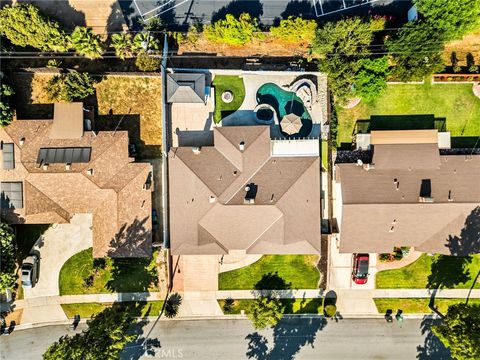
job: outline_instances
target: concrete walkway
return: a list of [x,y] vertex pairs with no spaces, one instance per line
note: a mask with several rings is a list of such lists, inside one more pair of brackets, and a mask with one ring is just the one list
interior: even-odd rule
[[226,255],[223,257],[223,261],[220,265],[219,270],[220,273],[234,270],[251,265],[261,259],[262,255],[253,254],[245,254],[244,252],[240,252],[236,255],[233,251],[232,254]]

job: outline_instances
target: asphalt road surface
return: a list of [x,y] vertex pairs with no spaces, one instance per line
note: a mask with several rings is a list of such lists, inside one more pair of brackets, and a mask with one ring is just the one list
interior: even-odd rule
[[[387,323],[382,319],[348,319],[327,322],[319,318],[288,318],[282,320],[274,329],[256,332],[247,320],[162,321],[156,324],[146,341],[144,337],[152,328],[152,322],[138,328],[139,338],[135,344],[130,344],[122,354],[122,359],[184,359],[207,360],[225,359],[229,360],[244,359],[267,360],[312,359],[318,360],[339,359],[343,360],[376,359],[402,360],[451,359],[449,353],[429,331],[430,321],[407,319],[402,323]],[[50,344],[64,334],[69,333],[67,325],[61,325],[14,331],[10,336],[0,336],[0,345],[1,359],[10,360],[41,359],[41,355]]]

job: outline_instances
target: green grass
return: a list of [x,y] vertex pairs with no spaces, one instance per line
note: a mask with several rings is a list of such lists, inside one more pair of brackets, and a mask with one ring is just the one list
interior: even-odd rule
[[[245,97],[245,89],[243,80],[240,76],[220,75],[215,75],[212,85],[215,87],[215,107],[213,117],[214,122],[218,124],[222,119],[234,112],[242,105]],[[221,96],[224,91],[231,91],[234,97],[232,102],[228,103],[224,103],[221,98]]]
[[102,293],[121,292],[138,292],[157,291],[158,289],[155,284],[156,279],[155,272],[155,267],[151,268],[151,263],[152,259],[142,259],[138,258],[124,259],[112,259],[106,258],[105,267],[98,270],[94,277],[93,285],[89,286],[84,285],[84,279],[90,275],[95,273],[92,252],[92,247],[76,254],[66,261],[60,272],[59,283],[60,295]]
[[[384,314],[388,310],[392,310],[395,315],[397,310],[401,310],[405,313],[428,314],[432,312],[430,308],[428,307],[430,300],[429,298],[376,298],[374,301],[379,313]],[[434,304],[440,313],[446,313],[449,306],[459,303],[465,303],[466,299],[444,299],[436,298]],[[468,304],[480,304],[480,299],[470,299]]]
[[325,170],[328,170],[328,141],[324,140],[322,140],[321,145],[321,149],[322,165]]
[[320,277],[316,264],[318,261],[318,256],[314,255],[264,255],[256,262],[246,267],[231,271],[219,274],[219,290],[247,290],[255,288],[255,284],[261,280],[262,276],[271,273],[275,273],[287,283],[290,283],[291,289],[313,289],[318,288],[318,284]]
[[[432,273],[431,268],[434,257],[423,254],[418,260],[411,264],[399,269],[381,271],[376,274],[376,287],[381,289],[404,288],[416,288],[420,289],[427,288],[428,278]],[[452,256],[450,257],[444,257],[445,261],[443,263],[442,273],[447,281],[455,278],[458,274],[458,265],[463,259]],[[468,264],[469,280],[456,285],[452,288],[470,288],[477,274],[480,270],[480,255],[473,255],[471,264]],[[475,288],[480,288],[480,281],[476,281]]]
[[[126,307],[130,316],[135,317],[154,316],[158,316],[163,306],[164,301],[151,301],[147,302],[129,302],[117,303],[113,306],[120,307]],[[108,307],[112,307],[112,303],[75,303],[71,304],[61,304],[63,310],[68,318],[73,318],[75,314],[79,314],[81,318],[89,318]]]
[[352,109],[337,109],[338,115],[338,132],[337,141],[339,145],[343,142],[349,144],[352,140],[351,136],[357,120],[367,120],[373,115],[408,115],[431,114],[438,118],[446,118],[447,131],[450,131],[452,136],[480,136],[480,99],[473,95],[471,84],[434,84],[426,83],[422,85],[408,84],[392,84],[387,86],[387,91],[372,104],[361,103]]
[[[281,299],[283,306],[283,314],[323,314],[323,298],[306,298],[304,299]],[[217,300],[224,313],[228,315],[233,314],[240,314],[243,309],[247,315],[249,312],[250,305],[256,300],[250,299],[241,299],[237,300],[234,300],[234,303],[230,311],[225,311],[224,308],[225,300]]]

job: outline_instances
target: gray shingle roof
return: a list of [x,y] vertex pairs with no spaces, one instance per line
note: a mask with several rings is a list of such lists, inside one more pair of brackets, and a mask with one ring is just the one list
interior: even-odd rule
[[172,73],[167,75],[167,103],[205,103],[205,74],[197,73]]

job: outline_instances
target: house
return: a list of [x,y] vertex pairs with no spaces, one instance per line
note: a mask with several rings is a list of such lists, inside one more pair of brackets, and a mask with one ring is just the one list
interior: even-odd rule
[[91,125],[90,120],[84,119],[83,103],[54,104],[54,119],[44,120],[15,120],[8,126],[0,129],[1,150],[0,155],[0,163],[1,219],[12,224],[43,224],[68,223],[73,215],[83,213],[92,214],[93,257],[147,257],[151,255],[152,228],[151,223],[151,204],[152,178],[151,165],[147,163],[136,163],[129,157],[128,148],[129,140],[127,131],[101,132],[86,131]]
[[[219,255],[236,253],[257,254],[318,254],[320,250],[320,159],[318,155],[318,140],[316,151],[297,155],[300,145],[294,141],[284,140],[279,148],[270,137],[270,126],[229,126],[213,128],[214,146],[190,147],[172,147],[168,155],[169,171],[170,233],[171,251],[173,255]],[[294,152],[289,153],[289,142],[293,147]]]
[[371,162],[344,163],[336,164],[336,182],[341,189],[337,196],[340,206],[340,253],[387,253],[392,251],[394,247],[410,246],[422,252],[461,256],[480,252],[480,155],[472,153],[465,155],[455,155],[453,150],[440,150],[437,130],[414,130],[410,131],[372,131],[370,140],[373,156]]

